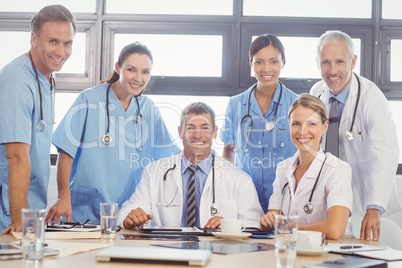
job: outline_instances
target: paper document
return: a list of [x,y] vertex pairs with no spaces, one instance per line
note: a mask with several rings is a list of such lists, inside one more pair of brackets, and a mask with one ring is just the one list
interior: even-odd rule
[[402,260],[402,251],[397,250],[390,248],[385,249],[380,251],[371,251],[359,252],[355,252],[355,255],[363,256],[364,257],[377,259],[389,261],[393,261]]
[[374,246],[362,244],[347,244],[329,243],[327,246],[332,253],[337,253],[353,255],[376,259],[389,261],[393,261],[402,260],[402,251],[396,250],[391,248],[387,246],[383,247]]
[[387,248],[385,247],[374,246],[363,244],[347,244],[333,243],[328,243],[327,248],[333,253],[350,254],[354,254],[358,252],[373,251],[382,251]]
[[59,251],[59,255],[50,257],[48,258],[59,258],[63,257],[80,253],[87,252],[93,250],[109,247],[113,245],[114,244],[98,243],[86,243],[62,242],[64,243],[51,242],[50,244],[49,242],[49,247],[60,247]]

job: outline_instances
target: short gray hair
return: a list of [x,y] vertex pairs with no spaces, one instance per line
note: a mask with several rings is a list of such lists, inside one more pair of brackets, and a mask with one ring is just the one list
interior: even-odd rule
[[334,43],[340,40],[344,42],[346,44],[349,54],[350,59],[353,59],[354,55],[355,55],[354,50],[354,45],[352,40],[350,36],[347,34],[341,31],[337,30],[328,30],[320,36],[317,46],[317,58],[320,58],[320,54],[323,47],[325,45],[329,43]]

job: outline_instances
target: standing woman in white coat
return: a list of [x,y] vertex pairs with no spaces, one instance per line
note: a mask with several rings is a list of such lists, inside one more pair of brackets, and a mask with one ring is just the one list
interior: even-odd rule
[[274,230],[274,216],[278,214],[293,215],[299,215],[299,229],[320,231],[327,234],[328,239],[339,239],[345,232],[352,207],[353,197],[351,186],[351,169],[349,165],[329,153],[323,152],[320,148],[321,137],[327,132],[328,124],[328,116],[323,102],[318,98],[308,94],[303,94],[295,100],[290,108],[288,115],[291,140],[298,150],[293,157],[279,163],[276,173],[276,178],[273,184],[274,191],[269,201],[268,213],[260,219],[262,229],[269,230]]

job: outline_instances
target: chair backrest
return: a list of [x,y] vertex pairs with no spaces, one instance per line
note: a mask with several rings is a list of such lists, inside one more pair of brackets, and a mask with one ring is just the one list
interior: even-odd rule
[[[379,241],[383,244],[387,245],[392,248],[398,250],[402,250],[402,230],[400,226],[393,221],[387,218],[381,218],[380,237]],[[353,237],[360,238],[361,219],[357,217],[352,216],[351,219],[352,229]]]

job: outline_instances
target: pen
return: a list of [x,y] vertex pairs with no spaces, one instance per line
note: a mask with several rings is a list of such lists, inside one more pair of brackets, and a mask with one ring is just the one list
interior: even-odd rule
[[340,249],[351,249],[362,248],[362,246],[353,246],[349,245],[351,246],[341,246]]

